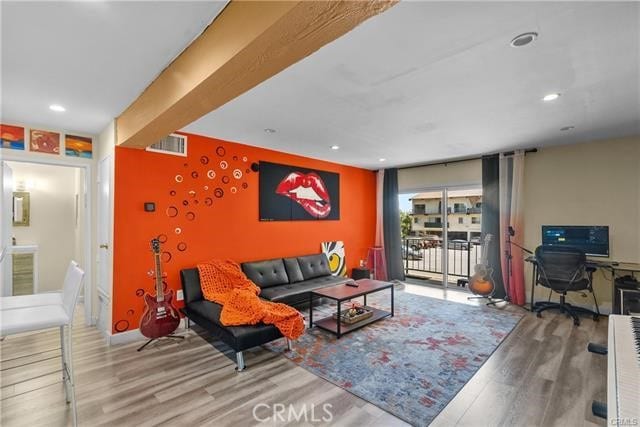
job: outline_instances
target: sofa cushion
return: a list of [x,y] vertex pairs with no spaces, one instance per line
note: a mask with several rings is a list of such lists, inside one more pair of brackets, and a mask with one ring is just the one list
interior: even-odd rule
[[260,296],[268,300],[276,302],[281,301],[295,295],[302,295],[314,290],[326,287],[338,285],[351,281],[350,277],[328,276],[323,276],[301,282],[263,289]]
[[274,325],[267,325],[263,323],[259,323],[255,325],[231,326],[225,326],[220,323],[220,315],[222,308],[220,305],[210,301],[203,300],[190,303],[183,310],[188,317],[198,324],[211,332],[216,332],[220,339],[230,345],[237,351],[242,351],[249,348],[255,347],[282,337],[282,335]]
[[289,279],[289,283],[294,283],[303,281],[304,279],[303,275],[298,262],[297,258],[284,258],[283,260]]
[[322,276],[327,276],[331,274],[327,257],[325,254],[315,254],[297,258],[304,280],[307,280]]
[[251,280],[257,285],[262,288],[267,288],[273,286],[285,284],[289,284],[289,280],[282,258],[255,262],[248,262],[241,265],[243,271],[247,276]]

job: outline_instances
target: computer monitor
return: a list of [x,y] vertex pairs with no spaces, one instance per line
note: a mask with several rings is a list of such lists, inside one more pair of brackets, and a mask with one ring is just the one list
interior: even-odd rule
[[588,226],[542,225],[542,245],[568,246],[582,249],[588,256],[601,257],[609,257],[609,226]]

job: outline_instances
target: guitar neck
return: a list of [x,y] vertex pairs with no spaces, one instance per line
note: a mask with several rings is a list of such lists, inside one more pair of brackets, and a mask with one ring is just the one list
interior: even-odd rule
[[155,266],[156,286],[156,298],[158,302],[164,301],[164,296],[162,279],[162,275],[160,257],[160,253],[154,253],[155,262]]

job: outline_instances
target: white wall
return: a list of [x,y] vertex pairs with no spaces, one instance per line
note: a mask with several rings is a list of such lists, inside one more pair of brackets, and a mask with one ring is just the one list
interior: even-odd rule
[[[610,259],[622,262],[640,262],[640,137],[636,137],[545,148],[525,156],[524,199],[525,222],[524,239],[525,247],[533,249],[541,243],[541,228],[542,224],[557,225],[608,225],[610,229]],[[598,300],[610,308],[611,302],[611,281],[603,276],[602,272],[597,272],[594,279]],[[574,293],[570,299],[580,304],[589,305],[592,299],[583,299]],[[529,283],[529,271],[527,271],[527,283]]]
[[[83,181],[83,171],[70,167],[45,165],[19,162],[8,162],[14,177],[14,185],[26,184],[30,183],[33,187],[24,189],[30,193],[30,226],[12,227],[12,233],[15,237],[18,245],[31,244],[38,244],[38,256],[39,292],[61,290],[68,263],[73,259],[84,265],[81,242],[82,234],[82,225],[81,218],[76,219],[76,191],[83,186],[78,180]],[[78,201],[82,204],[84,194],[79,194]],[[79,206],[78,214],[82,215],[82,207]]]

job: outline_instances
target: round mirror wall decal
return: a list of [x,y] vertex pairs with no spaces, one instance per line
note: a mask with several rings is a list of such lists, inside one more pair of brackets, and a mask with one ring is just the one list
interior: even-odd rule
[[166,213],[168,217],[176,217],[178,214],[178,210],[175,206],[171,206],[166,209]]
[[181,183],[183,180],[183,179],[182,175],[179,175],[179,174],[175,176],[175,180],[177,183]]
[[214,190],[214,196],[217,198],[222,198],[224,195],[224,191],[220,188],[219,187]]
[[185,214],[187,220],[192,221],[195,219],[195,213],[193,212],[187,212],[186,215]]
[[220,146],[219,145],[216,149],[216,154],[221,157],[223,157],[226,153],[226,151],[224,147]]
[[176,227],[174,231],[177,235],[181,234],[182,231],[180,227]]
[[213,202],[213,199],[209,197],[206,197],[204,203],[208,206],[212,206]]
[[184,252],[187,248],[187,246],[185,242],[180,242],[179,244],[178,242],[177,248],[179,251]]
[[228,163],[224,160],[220,162],[220,168],[224,170],[226,170],[228,167]]
[[216,175],[215,171],[211,170],[210,169],[207,173],[207,177],[210,179],[214,179],[216,176]]
[[239,169],[234,169],[233,174],[233,175],[235,179],[239,179],[242,178],[242,171]]
[[206,156],[201,156],[200,160],[201,164],[205,165],[209,163],[209,158]]

